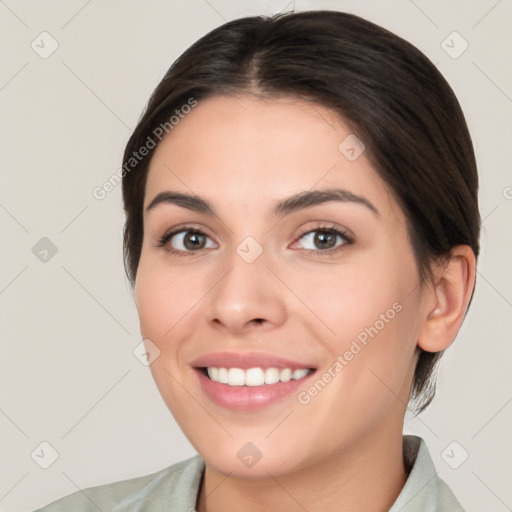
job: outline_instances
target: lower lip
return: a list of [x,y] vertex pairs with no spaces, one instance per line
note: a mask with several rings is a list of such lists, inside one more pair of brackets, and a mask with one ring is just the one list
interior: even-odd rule
[[259,386],[231,386],[213,381],[204,375],[203,370],[196,369],[202,389],[210,399],[219,405],[228,409],[248,411],[260,409],[275,403],[285,397],[297,391],[315,372],[311,372],[305,377],[301,379]]

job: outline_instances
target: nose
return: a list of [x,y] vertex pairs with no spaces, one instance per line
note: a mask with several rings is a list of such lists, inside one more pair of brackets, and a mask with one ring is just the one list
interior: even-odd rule
[[286,289],[275,275],[275,269],[270,270],[264,252],[255,260],[249,264],[234,250],[232,255],[226,265],[226,270],[206,298],[208,302],[206,306],[207,321],[217,330],[223,330],[227,334],[239,336],[249,331],[275,328],[285,322],[286,312]]

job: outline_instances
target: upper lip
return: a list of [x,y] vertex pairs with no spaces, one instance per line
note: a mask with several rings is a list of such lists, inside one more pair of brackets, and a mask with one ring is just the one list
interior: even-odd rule
[[218,352],[205,355],[193,360],[190,364],[197,368],[213,367],[224,368],[235,368],[246,369],[258,367],[265,368],[281,368],[279,369],[289,368],[293,370],[298,369],[314,369],[313,365],[293,360],[267,353],[255,352],[240,353],[240,352]]

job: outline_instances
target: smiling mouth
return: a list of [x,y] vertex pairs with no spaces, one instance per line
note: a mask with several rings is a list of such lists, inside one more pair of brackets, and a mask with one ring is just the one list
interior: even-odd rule
[[292,380],[300,380],[306,377],[316,370],[312,368],[297,369],[269,367],[270,368],[255,367],[246,369],[242,369],[234,367],[230,368],[220,367],[203,367],[198,369],[208,378],[212,381],[229,386],[240,387],[244,386],[251,387],[262,386],[276,384],[280,382],[286,383]]

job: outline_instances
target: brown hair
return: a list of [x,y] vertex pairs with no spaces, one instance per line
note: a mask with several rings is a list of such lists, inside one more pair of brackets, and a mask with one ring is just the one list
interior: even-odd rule
[[[123,196],[126,219],[124,234],[125,267],[131,283],[135,282],[143,238],[143,207],[146,179],[153,148],[141,159],[138,151],[156,136],[159,126],[170,126],[169,118],[192,99],[199,101],[215,94],[254,94],[263,97],[293,96],[320,104],[337,112],[365,144],[366,154],[381,177],[389,186],[408,219],[408,229],[422,283],[430,274],[431,265],[437,259],[449,256],[451,247],[461,244],[469,245],[477,257],[479,252],[480,217],[478,207],[478,176],[472,143],[461,108],[451,88],[436,67],[414,46],[392,33],[358,16],[341,12],[323,10],[264,16],[247,17],[228,22],[205,35],[184,52],[171,66],[152,94],[144,113],[127,144],[123,162]],[[420,412],[429,405],[435,393],[435,367],[443,352],[432,353],[421,350],[416,367],[411,396],[418,403],[416,411]]]

